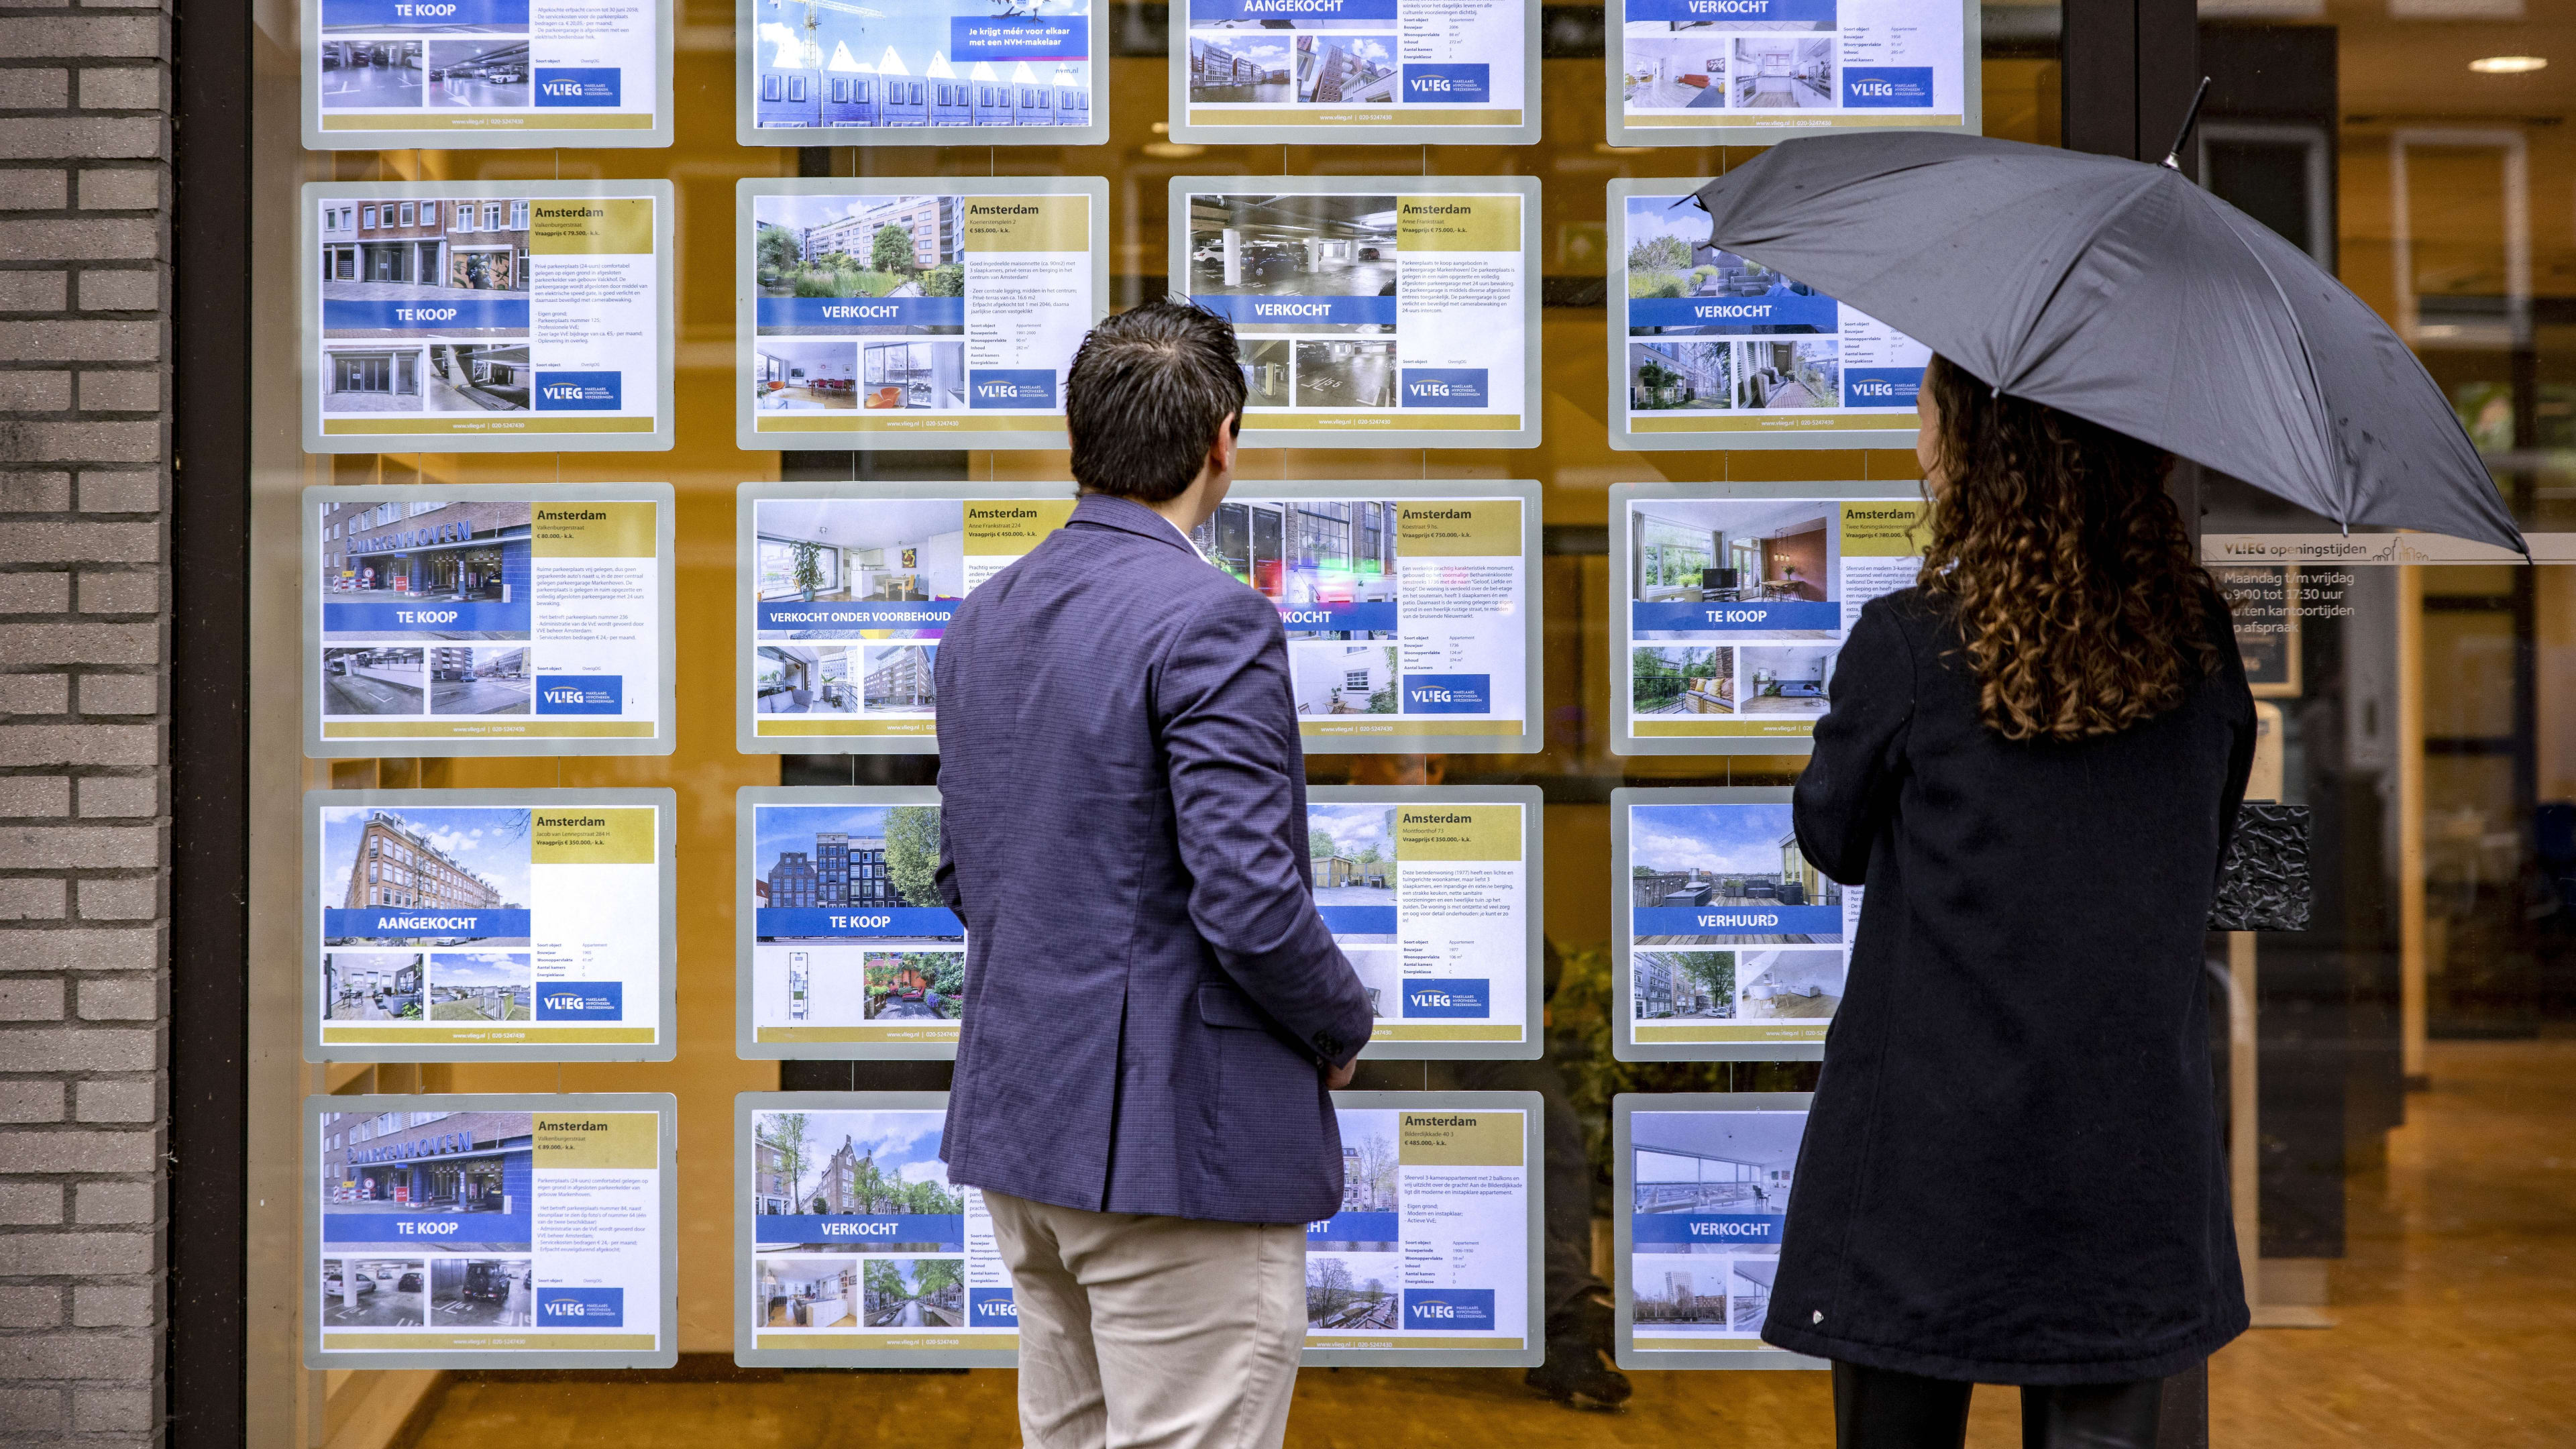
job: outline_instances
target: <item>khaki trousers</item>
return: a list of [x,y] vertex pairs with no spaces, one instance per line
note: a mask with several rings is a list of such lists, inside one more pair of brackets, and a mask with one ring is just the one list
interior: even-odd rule
[[1018,1403],[1026,1449],[1273,1449],[1282,1444],[1305,1327],[1304,1224],[1250,1225],[1064,1208],[985,1191],[999,1253],[1013,1275],[1020,1328]]

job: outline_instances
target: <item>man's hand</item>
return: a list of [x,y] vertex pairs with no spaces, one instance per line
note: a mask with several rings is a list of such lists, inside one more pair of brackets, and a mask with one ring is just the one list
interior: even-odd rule
[[1357,1060],[1355,1056],[1351,1061],[1339,1065],[1325,1064],[1323,1068],[1326,1086],[1330,1090],[1340,1090],[1349,1086],[1355,1076]]

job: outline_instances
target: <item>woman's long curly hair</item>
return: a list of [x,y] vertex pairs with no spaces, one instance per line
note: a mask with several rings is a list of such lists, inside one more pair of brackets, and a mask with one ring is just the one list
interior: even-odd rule
[[2047,406],[2001,394],[1935,355],[1922,382],[1937,407],[1938,489],[1929,496],[1929,543],[1917,583],[1927,594],[1951,601],[1978,685],[1981,721],[2008,739],[2074,741],[2111,734],[2177,706],[2192,685],[2222,667],[2210,613],[2223,607],[2195,557],[2185,521],[2163,486],[2173,459],[2161,449]]

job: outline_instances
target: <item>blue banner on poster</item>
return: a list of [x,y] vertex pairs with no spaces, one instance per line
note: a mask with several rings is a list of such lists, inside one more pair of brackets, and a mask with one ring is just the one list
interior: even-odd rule
[[1483,63],[1413,64],[1402,65],[1403,102],[1418,104],[1485,104],[1493,99],[1490,78],[1490,65]]
[[1492,1331],[1496,1328],[1495,1291],[1486,1289],[1443,1288],[1439,1289],[1407,1289],[1403,1291],[1404,1309],[1403,1327],[1410,1331],[1450,1332],[1457,1331]]
[[963,329],[965,318],[965,298],[956,297],[848,298],[763,297],[757,299],[756,326],[761,331],[788,328],[853,332],[913,328]]
[[1405,714],[1480,714],[1490,712],[1493,707],[1490,676],[1483,674],[1404,675],[1402,707]]
[[1290,632],[1391,632],[1398,628],[1399,604],[1394,601],[1361,601],[1282,605],[1280,611],[1283,626]]
[[1638,1213],[1631,1215],[1631,1242],[1637,1245],[1722,1243],[1779,1244],[1785,1215],[1776,1213],[1732,1214]]
[[477,30],[525,31],[530,27],[530,0],[321,0],[321,25],[325,32],[347,30],[413,30],[467,33]]
[[1929,67],[1850,67],[1843,72],[1843,102],[1846,107],[1858,109],[1885,108],[1930,108],[1934,103],[1933,69]]
[[1488,1019],[1491,1015],[1491,988],[1488,979],[1419,979],[1403,981],[1403,1015],[1408,1018]]
[[1016,1329],[1020,1323],[1014,1288],[999,1288],[973,1288],[968,1291],[969,1328]]
[[615,1328],[624,1326],[623,1287],[562,1287],[537,1289],[536,1308],[538,1323],[552,1327],[579,1328]]
[[880,1252],[897,1246],[925,1251],[963,1251],[963,1214],[837,1215],[758,1215],[754,1220],[754,1239],[763,1247],[828,1245]]
[[1400,1230],[1397,1213],[1393,1211],[1341,1211],[1324,1220],[1307,1223],[1306,1233],[1309,1246],[1324,1243],[1396,1243]]
[[505,332],[525,334],[529,329],[529,304],[525,297],[477,296],[465,288],[454,298],[383,300],[324,299],[323,325],[326,332],[417,332],[428,336],[468,332]]
[[1724,904],[1704,906],[1633,907],[1631,933],[1637,937],[1721,937],[1802,935],[1818,941],[1839,941],[1842,935],[1843,911],[1839,905]]
[[1192,294],[1192,302],[1235,323],[1299,326],[1396,325],[1398,300],[1393,295],[1333,296],[1283,295]]
[[1920,367],[1906,368],[1851,368],[1844,372],[1844,401],[1846,406],[1862,408],[1914,408],[1925,369]]
[[622,675],[539,675],[537,683],[535,712],[540,715],[617,715],[624,707]]
[[813,602],[786,600],[759,603],[755,626],[762,632],[825,630],[942,630],[949,624],[960,600]]
[[974,369],[969,372],[969,408],[1052,409],[1058,407],[1057,374],[1052,368],[1030,369]]
[[758,907],[755,930],[762,939],[821,939],[839,937],[928,937],[963,938],[962,922],[956,913],[943,907]]
[[536,69],[534,76],[536,103],[539,108],[575,107],[580,108],[615,107],[622,103],[622,71],[615,67],[543,67]]
[[1410,408],[1467,408],[1492,406],[1487,369],[1447,368],[1405,368],[1401,373],[1400,405]]
[[1190,0],[1187,17],[1192,25],[1248,21],[1286,21],[1291,29],[1300,21],[1353,20],[1379,20],[1392,23],[1398,16],[1398,0]]
[[1764,330],[1832,333],[1839,327],[1840,305],[1836,299],[1818,294],[1783,291],[1774,294],[1734,297],[1638,298],[1628,302],[1628,322],[1632,332],[1658,328],[1666,333],[1698,330],[1710,335]]
[[[325,1205],[322,1240],[328,1245],[389,1243],[525,1247],[531,1240],[532,1214],[520,1203],[514,1212],[418,1213],[401,1211],[389,1201],[380,1200],[381,1211],[350,1211],[335,1205]],[[344,1170],[326,1166],[326,1172]]]
[[511,634],[525,636],[530,630],[530,604],[526,601],[410,601],[326,602],[323,606],[323,626],[326,636],[433,631],[450,634]]
[[1762,633],[1800,631],[1832,633],[1840,628],[1841,604],[1828,601],[1787,600],[1734,603],[1632,602],[1632,633],[1655,632],[1722,633]]
[[1693,24],[1726,23],[1761,25],[1796,25],[1832,28],[1837,22],[1836,0],[1628,0],[1624,16],[1628,22],[1657,22]]
[[530,933],[530,911],[524,908],[486,909],[364,907],[324,909],[324,933],[327,940],[526,940]]
[[622,373],[615,371],[592,371],[570,372],[543,371],[536,374],[535,403],[536,411],[615,411],[622,408]]
[[1088,16],[1016,17],[951,17],[949,55],[952,62],[1037,60],[1056,61],[1082,61],[1089,58]]
[[536,1018],[542,1021],[618,1021],[623,1019],[622,1005],[623,981],[601,982],[552,982],[539,987],[536,994]]
[[1398,931],[1397,908],[1393,906],[1361,906],[1319,905],[1318,911],[1329,931],[1336,936],[1393,935]]

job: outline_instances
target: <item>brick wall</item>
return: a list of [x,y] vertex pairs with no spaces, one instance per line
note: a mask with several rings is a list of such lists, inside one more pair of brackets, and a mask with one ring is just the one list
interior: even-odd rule
[[160,1438],[166,957],[164,944],[167,470],[169,14],[150,0],[0,8],[0,1439],[142,1444]]

